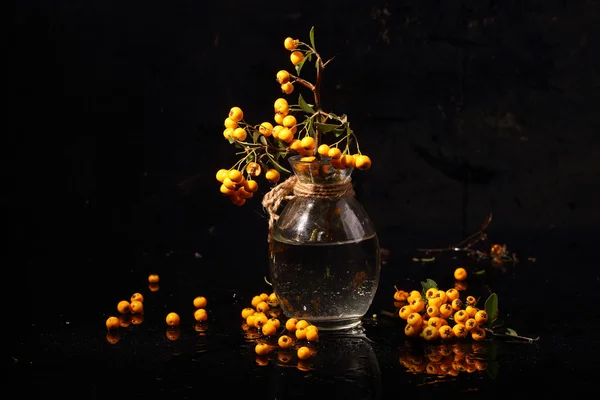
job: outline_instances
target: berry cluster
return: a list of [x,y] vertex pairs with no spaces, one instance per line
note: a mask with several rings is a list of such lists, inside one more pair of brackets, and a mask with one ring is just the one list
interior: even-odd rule
[[[130,300],[120,300],[117,305],[118,317],[113,315],[109,316],[105,323],[108,332],[106,338],[110,344],[115,344],[121,340],[118,330],[121,328],[126,328],[132,325],[140,325],[144,320],[144,297],[141,293],[137,292],[131,296]],[[201,332],[204,328],[200,326],[203,322],[208,320],[208,314],[206,310],[207,300],[204,296],[198,296],[192,300],[195,310],[193,315],[198,324],[195,329]],[[169,312],[165,318],[166,324],[168,327],[166,333],[167,338],[171,340],[177,340],[180,335],[179,327],[181,319],[178,313],[174,312]],[[159,283],[160,277],[156,274],[152,274],[148,276],[149,287],[150,291],[155,292],[159,290]]]
[[423,354],[417,354],[410,352],[400,355],[399,360],[400,364],[410,373],[419,374],[433,375],[439,378],[446,376],[452,377],[456,376],[460,373],[473,373],[486,370],[488,366],[488,361],[495,361],[486,359],[485,350],[480,343],[462,343],[443,344],[439,346],[429,346],[424,348]]
[[[305,361],[312,357],[315,351],[311,344],[319,340],[319,329],[304,319],[290,318],[282,321],[282,311],[275,293],[262,293],[253,297],[249,306],[242,309],[241,316],[243,320],[242,328],[247,338],[256,341],[255,352],[258,356],[267,357],[276,349],[278,361],[288,363],[296,356],[299,361]],[[256,360],[262,362],[267,361],[261,358]],[[301,362],[299,368],[303,367]]]
[[[369,169],[372,163],[370,157],[361,153],[356,135],[350,128],[349,122],[346,116],[323,111],[321,107],[320,84],[325,67],[331,60],[324,62],[315,49],[313,28],[310,33],[311,45],[289,37],[284,40],[284,48],[290,51],[290,60],[296,71],[297,76],[283,69],[276,73],[276,80],[283,93],[289,95],[294,91],[295,84],[299,84],[309,89],[314,95],[314,104],[309,104],[299,95],[298,104],[291,104],[284,98],[277,98],[273,106],[273,121],[266,121],[256,125],[245,122],[243,109],[236,106],[232,107],[224,121],[223,137],[240,150],[236,155],[243,155],[231,168],[222,168],[216,174],[217,181],[221,184],[220,191],[236,205],[241,206],[258,190],[258,184],[254,179],[264,172],[264,176],[269,183],[273,184],[279,181],[282,173],[291,173],[281,165],[280,160],[290,155],[303,155],[302,161],[312,162],[319,158],[327,158],[331,166],[338,169],[355,168],[361,170]],[[300,72],[305,62],[315,57],[316,79],[314,84],[300,77]],[[326,144],[323,139],[324,133],[335,137]]]
[[455,288],[451,288],[445,291],[434,287],[429,287],[424,294],[416,290],[409,292],[398,290],[394,293],[395,304],[401,306],[398,312],[399,317],[406,321],[404,332],[409,337],[421,337],[428,341],[433,341],[438,339],[447,340],[455,338],[461,339],[469,337],[476,341],[482,341],[486,336],[486,330],[482,327],[489,319],[487,311],[476,307],[477,299],[468,295],[464,301],[460,297],[460,292]]

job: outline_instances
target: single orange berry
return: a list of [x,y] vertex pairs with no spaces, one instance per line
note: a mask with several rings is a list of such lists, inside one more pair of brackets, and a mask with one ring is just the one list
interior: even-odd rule
[[243,118],[243,111],[238,107],[232,107],[230,110],[228,117],[230,119],[235,122],[238,122],[242,120]]
[[236,128],[227,128],[223,131],[223,135],[226,140],[233,139],[233,136],[232,136],[235,129]]
[[315,139],[311,136],[305,136],[305,137],[301,139],[301,146],[306,150],[307,150],[311,151],[315,149],[316,145],[316,143]]
[[257,328],[261,328],[268,322],[268,318],[267,317],[264,313],[260,312],[258,312],[253,315],[254,319],[253,318],[254,326]]
[[263,122],[259,127],[259,131],[263,136],[268,137],[272,135],[273,125],[269,122]]
[[293,65],[297,65],[301,63],[304,59],[304,54],[300,51],[293,51],[290,56],[290,59]]
[[296,125],[297,123],[297,122],[296,118],[292,115],[288,115],[284,117],[282,121],[282,125],[285,127],[290,128]]
[[438,330],[440,338],[445,339],[449,339],[453,337],[454,335],[454,333],[453,328],[448,325],[441,326]]
[[320,155],[324,156],[328,156],[328,155],[330,148],[327,144],[322,144],[318,147],[317,151]]
[[425,301],[421,299],[414,299],[409,305],[411,309],[415,312],[422,312],[425,307]]
[[297,320],[296,327],[298,329],[304,329],[308,327],[310,325],[309,322],[303,319],[298,321]]
[[256,343],[255,350],[256,354],[261,355],[268,355],[271,350],[271,346],[270,346],[266,343],[258,343],[257,345]]
[[263,301],[263,300],[260,295],[256,295],[251,299],[251,303],[252,307],[256,308],[256,307],[259,303]]
[[340,149],[336,147],[334,148],[330,148],[330,150],[328,152],[328,157],[330,157],[332,159],[339,159],[342,157],[342,153]]
[[464,310],[460,310],[454,313],[454,321],[460,323],[464,323],[469,317],[466,311]]
[[467,336],[469,332],[463,323],[456,323],[453,327],[454,336],[458,338],[463,338]]
[[263,301],[261,301],[256,307],[257,311],[261,312],[266,313],[268,312],[270,308],[267,302]]
[[399,313],[400,318],[405,319],[407,319],[409,315],[410,315],[414,312],[412,308],[408,305],[400,308]]
[[468,318],[464,323],[464,324],[467,329],[467,330],[471,331],[474,329],[478,328],[478,324],[476,320],[473,318]]
[[463,303],[461,299],[457,298],[458,299],[454,299],[451,304],[453,310],[456,311],[461,310],[463,305]]
[[113,316],[109,316],[106,321],[106,325],[107,329],[112,330],[118,329],[120,326],[120,321],[117,317]]
[[121,300],[117,305],[117,309],[119,313],[124,314],[129,313],[130,311],[130,302],[129,302],[125,300]]
[[460,281],[462,281],[466,279],[467,277],[467,271],[462,267],[457,267],[454,272],[454,276],[455,280]]
[[283,335],[279,337],[278,342],[279,347],[283,348],[284,349],[291,347],[293,345],[293,341],[291,337],[287,335]]
[[238,123],[235,121],[229,118],[226,118],[224,122],[225,129],[226,128],[230,128],[234,129],[238,127]]
[[309,347],[303,346],[297,350],[297,355],[300,360],[305,360],[309,359],[312,355],[312,352]]
[[281,323],[279,319],[274,317],[270,317],[267,323],[272,324],[277,330],[281,327]]
[[[282,122],[283,124],[283,118],[286,117],[282,114],[276,113],[274,116],[274,120],[278,126],[281,125],[281,128],[277,128],[277,132],[278,131],[283,128]],[[276,133],[274,132],[273,132],[274,134]],[[276,135],[275,137],[277,138]]]
[[296,325],[298,321],[296,318],[289,318],[286,322],[285,327],[287,331],[291,332],[295,332],[296,328]]
[[143,304],[141,301],[132,301],[130,304],[130,306],[131,312],[136,314],[143,313],[144,309]]
[[406,336],[411,337],[415,337],[419,335],[421,331],[421,325],[414,326],[409,324],[407,324],[404,329],[404,332]]
[[289,111],[289,104],[287,100],[283,98],[278,98],[274,103],[274,110],[275,114],[280,114],[284,116],[288,115]]
[[269,169],[265,174],[265,177],[269,182],[274,183],[278,182],[280,179],[280,174],[277,170],[273,169]]
[[247,133],[245,129],[239,127],[235,129],[231,135],[233,138],[239,141],[244,141],[247,137]]
[[294,89],[294,85],[291,82],[287,82],[283,84],[282,83],[281,88],[282,92],[286,94],[290,94],[293,93]]
[[207,299],[203,296],[199,296],[195,298],[194,297],[193,303],[194,307],[199,308],[205,308],[207,304]]
[[449,303],[444,303],[446,304],[442,304],[439,309],[440,316],[444,318],[448,318],[452,315],[454,311],[451,304]]
[[430,341],[437,339],[439,336],[439,332],[437,328],[433,326],[429,325],[425,327],[421,333],[421,335],[425,340]]
[[299,40],[294,39],[290,37],[287,37],[284,41],[284,46],[287,50],[291,51],[296,49],[299,43]]
[[306,335],[306,340],[310,341],[311,342],[315,342],[319,340],[319,336],[318,329],[312,329],[308,328],[314,325],[308,325],[310,326],[306,328],[305,327]]
[[223,183],[220,187],[220,192],[228,196],[233,196],[231,195],[235,194],[235,190],[229,188],[224,184]]
[[276,75],[276,79],[279,84],[284,84],[290,81],[290,75],[288,71],[284,70],[279,70]]
[[216,174],[216,178],[219,182],[223,183],[224,178],[227,177],[228,171],[229,170],[223,169],[219,169]]
[[411,325],[416,326],[420,326],[422,322],[422,318],[421,314],[416,312],[412,312],[406,319],[408,324]]
[[150,274],[148,278],[148,282],[151,283],[158,283],[159,281],[159,275],[155,274]]
[[255,162],[249,162],[246,166],[245,171],[251,176],[255,177],[259,176],[261,172],[261,165]]
[[346,154],[341,157],[341,160],[344,167],[349,168],[354,168],[355,166],[355,159],[350,154]]
[[248,307],[247,307],[243,309],[241,313],[242,318],[245,320],[249,317],[248,316],[252,315],[256,312],[254,308]]
[[453,301],[456,299],[458,299],[460,294],[458,290],[454,288],[451,288],[446,291],[446,295],[449,301]]
[[467,298],[465,300],[467,305],[470,306],[474,307],[476,304],[477,303],[477,299],[473,296],[467,296]]
[[503,252],[503,247],[499,244],[494,244],[493,246],[492,244],[491,250],[490,252],[493,257],[496,257],[500,256]]
[[470,305],[468,305],[465,309],[465,310],[469,316],[470,317],[474,317],[478,310],[478,309]]
[[172,326],[178,326],[180,323],[180,318],[178,314],[174,312],[169,312],[166,317],[166,321],[167,325]]
[[206,310],[204,308],[200,308],[196,310],[195,309],[194,316],[195,320],[199,322],[201,321],[205,321],[208,319],[208,315]]
[[483,329],[478,327],[472,330],[471,332],[471,336],[474,340],[479,341],[483,340],[486,336],[486,331]]
[[488,316],[487,312],[483,310],[478,310],[480,311],[477,311],[474,317],[476,321],[480,324],[483,324],[487,322],[488,320]]
[[276,334],[277,332],[277,328],[273,323],[269,322],[268,322],[262,326],[261,331],[263,335],[268,336],[272,336]]
[[357,169],[362,170],[366,170],[370,168],[372,164],[371,160],[368,156],[364,155],[360,155],[356,157],[355,161],[355,165]]
[[286,143],[289,143],[294,139],[294,135],[290,129],[285,127],[279,131],[278,134],[278,139]]
[[306,335],[307,331],[305,328],[300,328],[296,327],[295,335],[298,340],[302,340],[306,339]]
[[142,294],[137,292],[133,294],[130,299],[131,302],[136,301],[144,302],[144,298]]
[[258,189],[258,183],[254,180],[248,180],[244,182],[244,189],[249,192],[253,193],[257,191]]

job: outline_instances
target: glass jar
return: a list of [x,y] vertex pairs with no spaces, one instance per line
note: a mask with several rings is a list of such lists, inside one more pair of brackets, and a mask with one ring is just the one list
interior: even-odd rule
[[293,192],[273,225],[269,241],[271,282],[285,316],[306,319],[322,330],[334,330],[351,328],[360,324],[362,318],[367,312],[374,298],[379,282],[381,267],[380,249],[377,235],[371,220],[359,202],[355,199],[351,180],[352,168],[339,169],[332,166],[327,158],[319,159],[309,162],[301,161],[302,156],[294,156],[289,159],[295,177]]

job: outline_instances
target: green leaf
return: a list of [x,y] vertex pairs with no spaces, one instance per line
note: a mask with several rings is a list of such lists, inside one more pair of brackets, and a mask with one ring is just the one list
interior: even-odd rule
[[230,135],[227,139],[231,145],[232,144],[236,142],[235,141]]
[[490,325],[496,320],[498,312],[498,297],[496,293],[492,293],[485,302],[485,309],[488,316],[488,321],[486,324]]
[[265,136],[261,135],[259,139],[260,139],[260,141],[263,145],[267,146],[269,145],[267,140]]
[[476,270],[475,275],[482,275],[486,273],[486,270],[484,269],[478,271],[477,272]]
[[315,41],[314,34],[314,26],[312,26],[310,31],[309,34],[310,41],[312,48],[316,51]]
[[315,125],[317,129],[318,129],[320,133],[324,133],[332,131],[340,127],[338,126],[340,125],[328,124],[316,122],[315,121]]
[[303,60],[295,66],[296,71],[298,76],[300,76],[300,73],[303,66],[306,61],[307,61],[308,57],[305,56]]
[[290,173],[290,171],[282,166],[275,160],[271,154],[267,153],[267,155],[270,161],[274,168],[280,172],[280,173],[284,172],[286,173]]
[[438,288],[437,283],[431,279],[427,279],[427,280],[423,282],[423,281],[421,282],[422,288],[422,292],[424,293],[431,288]]
[[314,114],[315,112],[313,108],[309,105],[306,102],[303,98],[301,94],[300,94],[298,99],[298,103],[302,110],[307,113]]
[[506,330],[507,334],[513,336],[517,336],[517,332],[514,330],[510,328],[506,328]]
[[258,140],[260,135],[261,135],[259,131],[254,131],[252,135],[253,139],[253,142],[256,143],[257,143]]

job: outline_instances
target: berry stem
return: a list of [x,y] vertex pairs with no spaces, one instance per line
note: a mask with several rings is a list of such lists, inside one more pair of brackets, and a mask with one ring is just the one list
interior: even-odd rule
[[531,338],[517,335],[504,334],[502,333],[496,332],[489,328],[482,328],[486,331],[494,336],[519,339],[527,341],[529,343],[533,343],[539,340],[540,338],[539,336],[535,338]]

